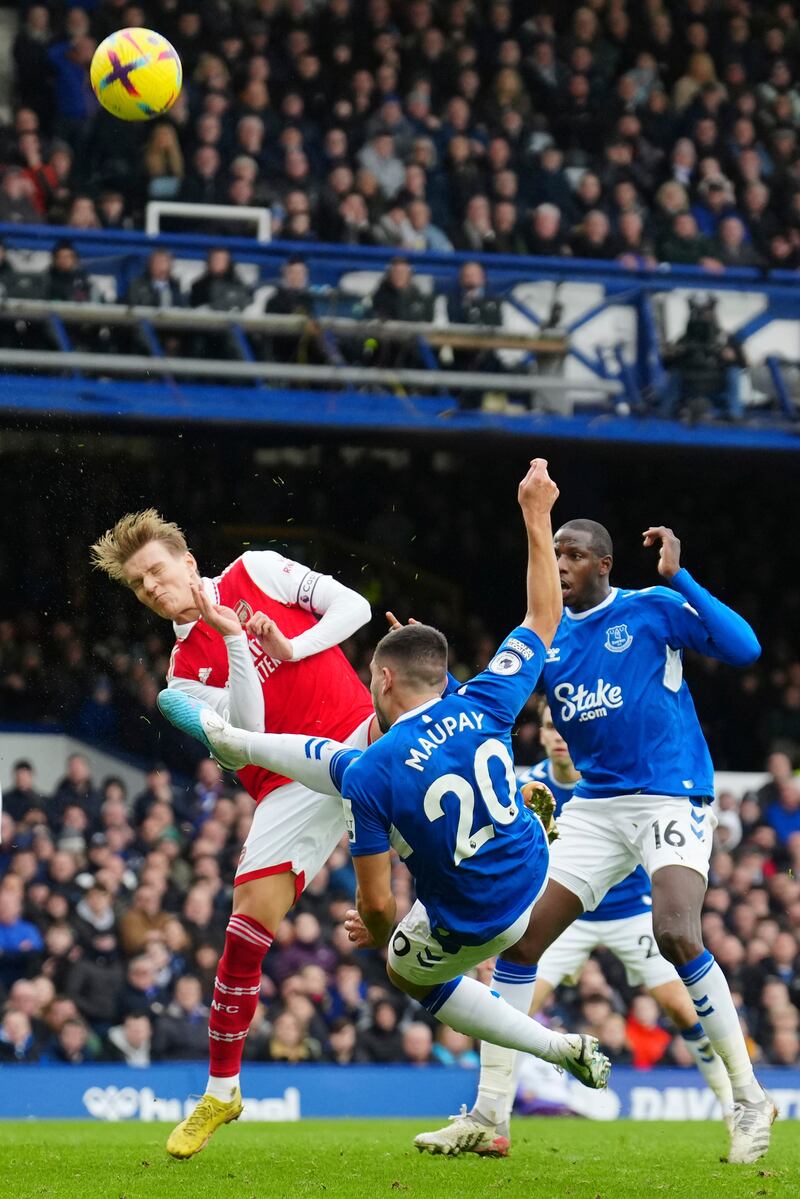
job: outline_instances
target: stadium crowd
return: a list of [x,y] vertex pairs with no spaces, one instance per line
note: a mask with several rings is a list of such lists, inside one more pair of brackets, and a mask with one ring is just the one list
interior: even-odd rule
[[[240,3],[103,0],[68,3],[23,3],[15,45],[15,112],[0,134],[0,221],[115,229],[139,225],[148,198],[269,206],[277,237],[418,250],[449,249],[617,260],[635,268],[661,261],[698,264],[713,272],[741,266],[800,268],[800,148],[798,144],[800,15],[797,2],[734,0],[588,0],[586,4],[492,0],[409,0],[244,0]],[[119,27],[145,24],[171,38],[184,62],[185,90],[168,117],[151,125],[122,124],[99,110],[88,83],[88,65],[98,40]]]

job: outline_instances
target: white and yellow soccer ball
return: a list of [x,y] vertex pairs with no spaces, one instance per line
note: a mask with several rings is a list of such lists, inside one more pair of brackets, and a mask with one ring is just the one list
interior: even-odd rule
[[182,85],[182,66],[178,54],[169,42],[159,33],[144,28],[126,28],[113,33],[98,46],[92,60],[90,74],[92,88],[102,106],[114,116],[127,121],[151,120],[166,113],[178,98]]

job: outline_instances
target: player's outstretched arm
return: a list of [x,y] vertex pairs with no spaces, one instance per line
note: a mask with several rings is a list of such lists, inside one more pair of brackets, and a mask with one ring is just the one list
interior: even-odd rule
[[523,625],[536,633],[546,647],[550,646],[562,616],[563,607],[560,581],[553,543],[551,520],[551,510],[559,494],[558,488],[548,473],[546,460],[538,458],[533,460],[526,476],[519,485],[518,499],[525,523],[528,541],[527,596],[527,610]]
[[371,608],[366,599],[331,576],[320,574],[299,563],[271,551],[248,551],[242,558],[249,575],[262,591],[283,603],[300,607],[319,617],[319,623],[291,639],[286,638],[274,624],[262,646],[265,652],[281,661],[298,661],[340,644],[371,619]]
[[748,666],[760,656],[761,647],[754,631],[746,620],[700,585],[680,563],[681,544],[673,530],[664,526],[652,526],[643,532],[643,543],[645,547],[659,546],[659,573],[689,604],[671,606],[668,614],[672,631],[680,645],[735,666]]

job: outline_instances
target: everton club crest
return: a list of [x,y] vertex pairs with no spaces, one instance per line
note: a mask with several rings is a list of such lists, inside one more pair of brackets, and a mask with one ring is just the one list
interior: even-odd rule
[[609,627],[606,632],[605,648],[614,653],[621,653],[627,650],[632,643],[633,638],[625,624]]

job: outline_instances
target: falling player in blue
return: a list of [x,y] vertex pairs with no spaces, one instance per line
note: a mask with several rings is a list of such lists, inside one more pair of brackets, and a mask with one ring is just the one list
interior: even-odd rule
[[[251,733],[233,729],[217,714],[173,690],[160,693],[160,709],[173,723],[201,738],[225,767],[257,762],[326,794],[342,794],[357,880],[357,907],[345,921],[351,940],[361,947],[389,946],[388,975],[397,987],[421,1002],[431,1014],[464,1034],[534,1054],[567,1070],[586,1085],[598,1089],[606,1084],[609,1067],[594,1038],[553,1032],[528,1016],[536,976],[521,946],[529,932],[532,908],[547,882],[548,850],[546,831],[521,800],[511,752],[511,730],[537,681],[561,614],[561,599],[549,515],[558,492],[543,460],[537,459],[520,485],[519,496],[528,538],[527,615],[504,641],[484,672],[447,696],[447,643],[442,634],[426,625],[410,625],[388,634],[377,645],[371,665],[371,694],[383,736],[365,751],[352,750],[328,739]],[[454,1122],[458,1134],[444,1152],[459,1152],[493,1136],[508,1085],[508,1075],[500,1078],[485,1118]],[[391,885],[391,848],[404,860],[415,879],[418,899],[398,926]],[[469,970],[498,955],[492,990],[466,975]]]
[[654,938],[662,955],[673,964],[691,996],[700,1024],[728,1071],[734,1096],[729,1162],[756,1162],[768,1149],[775,1106],[756,1080],[725,975],[702,942],[701,915],[714,827],[712,763],[683,674],[682,650],[691,649],[735,666],[747,666],[759,656],[760,645],[746,621],[700,586],[680,563],[680,543],[670,528],[653,526],[643,533],[644,547],[660,546],[658,572],[669,585],[629,591],[610,586],[613,546],[606,528],[588,519],[565,523],[556,533],[555,544],[565,610],[548,655],[543,680],[552,717],[581,776],[558,822],[559,837],[552,846],[550,879],[526,938],[526,950],[535,962],[573,921],[595,910],[609,890],[641,865],[651,878]]

